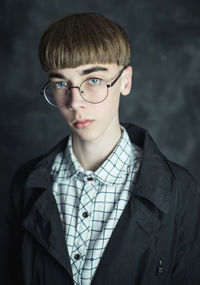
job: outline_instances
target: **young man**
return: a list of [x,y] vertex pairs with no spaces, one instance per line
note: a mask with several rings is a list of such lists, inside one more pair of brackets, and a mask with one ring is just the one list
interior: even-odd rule
[[126,33],[118,24],[96,13],[82,13],[69,15],[52,24],[40,39],[39,54],[42,67],[48,73],[48,81],[42,89],[42,93],[50,104],[56,107],[72,130],[71,134],[57,145],[47,154],[28,163],[19,170],[12,183],[11,195],[15,212],[15,230],[13,234],[15,242],[12,265],[15,269],[12,274],[13,280],[11,284],[42,285],[92,284],[97,285],[143,285],[168,284],[172,285],[183,284],[198,285],[200,280],[200,189],[189,173],[183,168],[168,160],[159,150],[147,131],[133,124],[120,124],[118,112],[120,97],[128,95],[131,89],[132,69],[130,65],[130,48]]

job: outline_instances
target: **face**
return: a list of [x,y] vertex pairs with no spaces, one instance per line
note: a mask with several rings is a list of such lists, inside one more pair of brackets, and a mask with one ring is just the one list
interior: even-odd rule
[[[64,119],[72,130],[73,139],[77,139],[83,142],[94,142],[99,139],[106,140],[116,133],[120,129],[118,112],[119,106],[120,94],[124,95],[124,96],[129,94],[131,87],[132,73],[132,69],[130,66],[125,69],[120,77],[114,85],[108,89],[108,96],[103,102],[96,104],[89,103],[82,98],[78,88],[71,88],[70,94],[68,102],[65,106],[59,107],[59,110]],[[68,68],[50,71],[49,76],[51,82],[63,82],[61,81],[69,82],[70,86],[79,86],[85,80],[91,78],[101,78],[108,84],[112,82],[118,75],[122,68],[115,64],[89,64],[80,66],[76,68]]]

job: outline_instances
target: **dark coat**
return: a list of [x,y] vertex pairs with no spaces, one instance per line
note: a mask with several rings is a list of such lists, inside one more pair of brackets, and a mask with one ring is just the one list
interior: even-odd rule
[[[168,160],[159,150],[149,134],[143,128],[130,124],[124,124],[129,134],[131,141],[140,146],[145,150],[138,174],[132,196],[122,214],[106,248],[91,284],[96,285],[154,285],[158,284],[183,285],[200,285],[200,188],[188,172],[182,167]],[[55,199],[52,192],[51,167],[56,154],[66,148],[67,137],[46,155],[29,162],[18,171],[14,178],[11,189],[11,194],[13,205],[13,215],[10,219],[10,228],[13,233],[8,237],[9,242],[8,255],[4,259],[9,269],[10,281],[1,285],[66,285],[73,284],[72,273],[62,226]]]

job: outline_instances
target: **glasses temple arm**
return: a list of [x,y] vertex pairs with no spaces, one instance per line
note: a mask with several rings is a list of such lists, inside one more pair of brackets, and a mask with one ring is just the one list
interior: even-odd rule
[[113,86],[119,78],[123,72],[127,67],[126,65],[120,72],[119,74],[114,81],[109,84],[107,84],[108,89],[109,88]]

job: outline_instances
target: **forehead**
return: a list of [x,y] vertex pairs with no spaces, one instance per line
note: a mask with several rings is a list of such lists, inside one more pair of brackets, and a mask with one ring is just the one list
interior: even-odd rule
[[112,73],[119,70],[119,66],[116,64],[107,64],[97,63],[95,64],[91,64],[81,65],[75,68],[70,68],[58,69],[50,71],[48,73],[49,78],[58,77],[56,78],[61,78],[65,77],[70,78],[68,77],[75,76],[82,77],[86,75],[94,73],[109,74],[114,74]]

